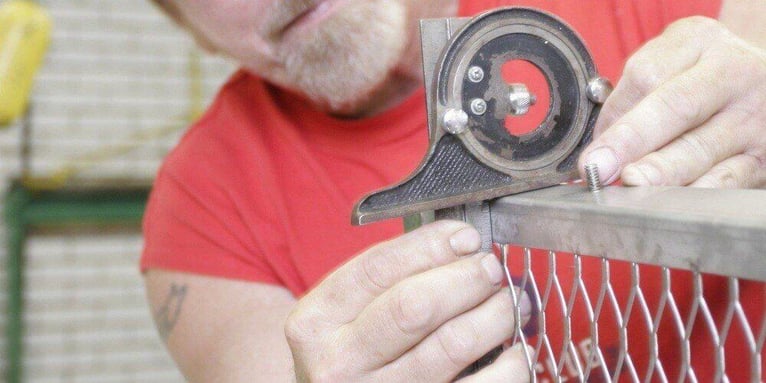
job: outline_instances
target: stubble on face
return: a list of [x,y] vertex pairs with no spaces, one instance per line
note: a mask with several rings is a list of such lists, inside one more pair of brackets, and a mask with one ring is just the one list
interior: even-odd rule
[[407,44],[406,8],[399,2],[388,0],[352,0],[309,33],[283,43],[278,55],[284,66],[286,80],[321,108],[331,111],[343,113],[354,109],[368,101],[378,89],[382,87],[400,60]]

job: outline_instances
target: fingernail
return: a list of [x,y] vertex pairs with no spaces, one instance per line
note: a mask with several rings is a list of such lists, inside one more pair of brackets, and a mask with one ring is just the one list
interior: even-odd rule
[[471,226],[466,228],[462,229],[452,235],[449,240],[450,246],[457,255],[462,255],[472,253],[478,251],[481,245],[481,239],[477,230]]
[[690,187],[703,188],[715,188],[718,186],[708,177],[710,176],[706,176],[700,178],[691,184]]
[[625,167],[622,174],[622,178],[623,184],[635,186],[652,185],[660,185],[662,182],[660,172],[656,167],[646,164],[633,164]]
[[603,184],[606,185],[615,181],[619,164],[616,154],[610,147],[599,147],[591,152],[587,155],[585,163],[593,163],[598,165],[599,173],[599,177]]
[[532,360],[535,354],[535,348],[531,345],[526,345],[524,348],[527,358],[528,357]]
[[501,284],[504,279],[504,273],[499,261],[495,255],[490,253],[485,255],[482,259],[481,262],[482,267],[484,268],[488,276],[491,283],[495,285]]
[[526,318],[530,317],[532,313],[532,308],[531,301],[527,293],[523,291],[519,291],[519,295],[517,295],[519,298],[519,310],[521,317]]
[[530,359],[534,356],[535,352],[535,348],[531,345],[524,345],[523,343],[519,342],[511,346],[510,350],[517,353],[522,357],[524,357],[524,352]]

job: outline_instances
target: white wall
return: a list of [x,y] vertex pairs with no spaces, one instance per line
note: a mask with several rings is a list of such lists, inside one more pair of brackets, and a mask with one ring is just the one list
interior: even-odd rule
[[[46,178],[74,165],[77,170],[71,184],[115,182],[150,182],[163,157],[182,133],[192,103],[190,66],[195,52],[192,41],[173,26],[145,0],[39,0],[49,10],[54,22],[53,40],[44,66],[37,79],[32,99],[31,174]],[[139,231],[116,232],[39,233],[29,239],[27,255],[27,303],[24,365],[28,382],[165,382],[182,381],[155,335],[144,299],[137,264],[141,243]],[[0,131],[0,186],[4,191],[8,180],[20,174],[20,123]],[[232,66],[219,59],[203,56],[200,65],[204,104],[208,102],[219,85],[232,70]],[[5,313],[6,278],[4,272],[0,274],[0,312]],[[0,367],[5,368],[4,334],[0,334]],[[0,245],[0,262],[5,262],[6,248]],[[6,322],[3,314],[0,325]]]

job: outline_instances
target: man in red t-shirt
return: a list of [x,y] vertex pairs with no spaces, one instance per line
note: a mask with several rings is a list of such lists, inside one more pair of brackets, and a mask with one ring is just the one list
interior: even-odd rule
[[[145,247],[141,263],[150,304],[161,334],[178,365],[189,381],[451,382],[467,365],[512,336],[509,292],[502,290],[502,267],[492,254],[480,254],[478,232],[462,222],[439,222],[401,236],[401,223],[392,221],[354,228],[348,224],[352,204],[363,194],[402,179],[417,165],[427,144],[417,19],[469,15],[497,5],[531,5],[554,12],[580,32],[592,50],[600,72],[616,80],[628,55],[633,53],[595,128],[597,136],[582,157],[599,165],[602,179],[636,185],[685,185],[715,187],[762,187],[766,182],[766,107],[766,37],[761,29],[766,10],[763,0],[726,0],[718,21],[698,17],[676,22],[662,32],[671,21],[693,15],[718,16],[718,2],[670,1],[645,3],[596,0],[586,2],[414,0],[155,0],[159,5],[204,46],[237,60],[243,67],[223,88],[206,114],[190,129],[160,169],[145,217]],[[516,346],[505,351],[495,363],[460,381],[529,381],[523,350]],[[531,310],[528,300],[522,300],[522,311]]]

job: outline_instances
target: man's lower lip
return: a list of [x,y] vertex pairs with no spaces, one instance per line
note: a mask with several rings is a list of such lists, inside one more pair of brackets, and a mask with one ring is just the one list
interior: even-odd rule
[[332,2],[328,0],[320,2],[314,7],[306,11],[297,17],[287,25],[283,31],[283,37],[299,32],[300,30],[308,28],[310,25],[318,23],[329,15],[333,6]]

